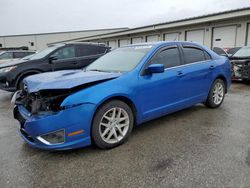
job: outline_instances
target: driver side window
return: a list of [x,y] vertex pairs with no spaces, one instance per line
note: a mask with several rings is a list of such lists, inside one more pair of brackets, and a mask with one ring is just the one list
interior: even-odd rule
[[181,65],[181,63],[179,51],[177,47],[172,47],[174,48],[170,48],[163,50],[155,55],[151,61],[154,64],[162,64],[166,67],[164,68],[169,68]]
[[60,49],[53,54],[53,55],[57,57],[57,60],[72,58],[76,57],[75,52],[75,48],[72,46],[68,46],[70,47],[65,47]]

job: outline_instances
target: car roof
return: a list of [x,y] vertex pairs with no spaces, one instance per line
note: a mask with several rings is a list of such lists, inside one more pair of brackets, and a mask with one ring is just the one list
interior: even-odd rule
[[31,52],[35,53],[35,51],[25,50],[5,50],[1,51],[0,49],[0,52]]
[[153,42],[143,43],[131,44],[123,46],[124,47],[142,46],[148,45],[149,46],[153,46],[155,47],[160,46],[165,44],[166,46],[166,44],[173,45],[180,44],[193,45],[197,46],[202,47],[202,45],[194,42],[184,41],[159,41],[157,42]]
[[49,46],[64,45],[90,45],[102,47],[108,48],[110,48],[103,43],[99,43],[87,42],[66,42],[64,43],[60,43],[49,45]]

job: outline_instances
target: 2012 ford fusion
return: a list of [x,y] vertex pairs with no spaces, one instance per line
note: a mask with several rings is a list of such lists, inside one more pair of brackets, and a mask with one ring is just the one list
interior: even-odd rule
[[128,138],[134,126],[179,110],[189,107],[198,103],[202,103],[211,108],[218,108],[222,103],[231,83],[231,73],[229,60],[216,54],[205,47],[191,42],[159,42],[157,43],[132,45],[119,48],[101,57],[83,70],[76,70],[60,71],[52,73],[45,73],[28,77],[24,81],[25,86],[23,90],[15,94],[15,101],[14,116],[20,123],[20,132],[23,139],[32,146],[44,149],[63,150],[87,146],[93,143],[100,148],[105,149],[112,148],[121,144]]

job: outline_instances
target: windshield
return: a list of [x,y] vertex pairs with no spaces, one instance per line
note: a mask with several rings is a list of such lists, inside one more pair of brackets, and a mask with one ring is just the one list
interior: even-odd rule
[[146,45],[142,46],[139,46],[125,47],[114,50],[103,56],[95,61],[86,68],[86,71],[90,71],[92,70],[96,71],[111,72],[125,72],[130,71],[136,67],[142,59],[150,50],[152,46]]
[[50,47],[49,47],[35,54],[34,54],[31,56],[27,58],[27,56],[25,59],[33,60],[40,59],[45,57],[53,51],[58,48],[64,45],[55,45]]
[[240,49],[232,56],[235,57],[250,57],[250,47],[244,47]]

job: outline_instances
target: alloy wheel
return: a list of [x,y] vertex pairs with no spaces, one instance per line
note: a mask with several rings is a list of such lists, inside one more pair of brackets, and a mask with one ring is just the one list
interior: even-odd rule
[[213,92],[213,100],[216,105],[220,104],[223,100],[224,94],[224,88],[222,84],[223,83],[217,82],[214,87]]
[[129,127],[129,116],[127,112],[122,108],[118,107],[114,107],[116,108],[111,108],[111,109],[104,113],[99,124],[99,133],[103,141],[110,144],[118,143],[120,141],[125,137],[128,131]]

